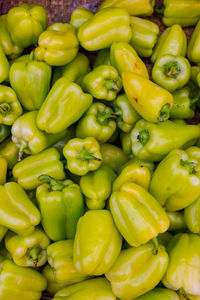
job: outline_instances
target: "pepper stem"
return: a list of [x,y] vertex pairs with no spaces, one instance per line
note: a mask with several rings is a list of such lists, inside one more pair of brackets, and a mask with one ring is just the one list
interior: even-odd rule
[[116,83],[116,81],[109,79],[111,80],[106,80],[104,84],[104,86],[105,86],[107,90],[114,90],[118,91],[119,89]]
[[91,153],[84,147],[83,148],[80,154],[79,155],[79,159],[82,160],[92,160],[101,161],[101,159],[95,156]]
[[171,61],[167,63],[166,62],[163,66],[163,71],[167,77],[173,78],[177,78],[177,76],[178,76],[180,72],[180,68],[178,62],[174,60],[172,61]]
[[41,251],[41,248],[39,247],[34,247],[36,248],[32,248],[29,252],[29,257],[33,259],[35,267],[36,266],[37,266],[38,261],[38,257]]
[[182,166],[186,168],[189,174],[195,174],[196,172],[195,168],[196,164],[194,162],[181,160],[181,162],[180,162]]
[[144,129],[145,130],[141,130],[138,135],[137,138],[143,146],[146,145],[147,141],[148,142],[150,136],[148,131]]
[[162,122],[168,120],[170,115],[170,105],[171,104],[167,103],[161,108],[160,113],[160,115],[158,119],[158,121]]
[[108,120],[112,118],[116,118],[117,116],[113,113],[112,113],[100,112],[102,113],[98,113],[96,119],[97,117],[97,121],[102,125],[106,125],[108,124]]
[[153,245],[153,250],[152,251],[153,255],[156,255],[158,252],[158,248],[159,244],[157,238],[153,238],[151,241]]
[[10,113],[11,108],[9,104],[5,102],[6,103],[0,103],[0,113],[4,115],[6,115],[9,111]]
[[18,161],[21,161],[24,151],[27,146],[27,144],[23,139],[20,144],[20,146],[18,156]]
[[44,174],[42,175],[40,175],[38,179],[40,179],[38,180],[49,184],[50,184],[51,190],[54,191],[62,191],[64,187],[64,185],[60,183],[60,182],[48,175]]

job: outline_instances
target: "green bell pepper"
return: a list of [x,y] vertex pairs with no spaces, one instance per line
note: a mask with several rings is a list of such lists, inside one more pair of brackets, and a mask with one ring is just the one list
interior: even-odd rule
[[168,230],[173,232],[176,231],[174,232],[180,231],[184,231],[186,228],[186,224],[184,218],[184,214],[181,212],[176,212],[178,211],[174,212],[174,211],[172,212],[167,212],[168,217],[170,221],[170,225]]
[[6,184],[7,174],[7,170],[8,164],[7,160],[4,156],[0,155],[0,167],[1,165],[0,172],[0,185],[4,184],[5,182]]
[[128,133],[122,131],[121,133],[120,131],[120,140],[122,149],[126,155],[127,154],[129,157],[132,153],[132,145],[130,132],[126,132]]
[[64,160],[63,149],[66,144],[70,139],[75,138],[75,128],[73,125],[71,126],[66,129],[66,133],[65,136],[52,146],[57,149],[62,159],[63,158]]
[[84,139],[75,138],[70,140],[65,146],[63,150],[64,155],[67,160],[67,167],[71,173],[81,176],[85,175],[86,174],[90,171],[94,171],[100,167],[102,161],[101,157],[100,146],[96,139],[92,137],[88,137]]
[[72,61],[76,56],[78,52],[79,46],[78,40],[75,33],[73,26],[69,24],[65,23],[54,23],[48,27],[46,31],[42,32],[39,37],[38,44],[39,45],[34,51],[34,55],[37,60],[45,61],[48,65],[55,66],[61,66],[66,64]]
[[170,152],[161,162],[156,169],[152,178],[150,187],[150,191],[155,198],[159,201],[161,205],[165,205],[166,209],[170,211],[176,211],[184,208],[188,206],[200,196],[200,174],[199,170],[200,164],[200,149],[197,147],[191,147],[184,151],[180,149],[176,149]]
[[16,163],[17,162],[19,150],[15,143],[9,138],[7,139],[1,143],[0,144],[0,155],[6,158],[8,165],[8,169],[12,169]]
[[9,229],[1,225],[0,226],[0,243],[2,241],[6,234],[8,230]]
[[0,291],[1,300],[11,300],[15,299],[28,300],[28,299],[33,300],[38,300],[42,297],[42,293],[46,288],[47,284],[46,280],[40,273],[33,269],[19,266],[15,265],[11,260],[6,260],[1,263]]
[[200,66],[192,66],[191,69],[191,75],[190,80],[198,87],[200,87]]
[[37,154],[33,155],[27,157],[21,161],[16,164],[13,169],[13,176],[24,189],[28,190],[32,190],[42,183],[39,181],[39,176],[43,174],[49,175],[58,180],[64,180],[65,176],[63,164],[60,160],[60,156],[58,151],[54,148],[49,148]]
[[152,175],[153,175],[155,168],[155,164],[152,162],[147,161],[145,160],[141,160],[136,157],[134,157],[130,159],[120,168],[119,167],[118,174],[120,174],[121,173],[123,169],[127,167],[128,165],[132,165],[136,163],[136,164],[140,164],[141,167],[147,167],[149,170],[151,174]]
[[156,288],[151,291],[139,297],[135,298],[135,300],[178,300],[180,299],[177,293],[169,289],[161,288]]
[[23,3],[16,7],[11,8],[8,12],[7,17],[7,27],[10,33],[11,37],[13,41],[17,46],[21,48],[25,48],[35,44],[37,44],[38,38],[41,33],[45,30],[47,23],[47,16],[46,11],[43,6],[37,4],[33,4]]
[[115,132],[116,128],[115,116],[113,110],[109,107],[99,102],[94,102],[89,108],[84,115],[79,121],[76,128],[76,136],[79,138],[93,137],[97,139],[100,143],[104,143],[109,140],[109,139],[113,134]]
[[185,57],[179,56],[175,56],[170,54],[166,54],[164,55],[159,57],[156,61],[153,67],[152,72],[152,77],[154,81],[155,82],[159,85],[165,88],[171,92],[173,92],[178,89],[184,87],[188,82],[190,78],[190,67],[191,69],[190,63]]
[[122,238],[117,229],[112,218],[111,213],[107,210],[89,210],[78,221],[73,250],[73,259],[75,268],[81,273],[87,275],[93,275],[98,276],[103,274],[109,270],[117,258],[120,252],[122,243]]
[[184,217],[185,223],[187,227],[190,231],[190,232],[199,234],[200,232],[200,222],[199,218],[200,210],[200,197],[197,198],[197,199],[184,209]]
[[38,267],[42,266],[46,263],[47,259],[47,248],[50,243],[50,241],[46,234],[40,229],[36,228],[33,232],[25,236],[20,235],[16,234],[15,233],[10,231],[6,236],[5,239],[5,244],[6,248],[10,253],[16,265],[27,267]]
[[82,24],[83,24],[91,18],[93,17],[93,13],[88,9],[84,7],[76,7],[72,12],[70,20],[70,24],[74,27],[76,31],[78,31]]
[[9,136],[11,131],[11,127],[3,124],[0,124],[0,143],[1,143]]
[[49,133],[58,133],[62,131],[80,119],[80,118],[89,107],[92,103],[93,99],[91,95],[83,93],[82,89],[76,84],[69,81],[66,77],[62,77],[58,79],[51,89],[47,97],[41,107],[38,114],[37,119],[37,124],[38,128]]
[[108,48],[104,48],[106,49],[103,49],[99,51],[98,52],[96,57],[95,60],[93,67],[94,68],[95,68],[101,65],[111,65],[110,58],[110,49]]
[[112,189],[112,185],[115,179],[116,179],[116,175],[110,166],[102,165],[96,170],[92,172],[90,172],[80,178],[80,186],[82,191],[86,198],[86,204],[89,209],[100,209],[104,208],[106,203],[105,202],[109,197],[111,193]]
[[158,235],[156,239],[157,239],[158,243],[164,246],[164,247],[168,247],[167,246],[169,242],[173,236],[169,231],[162,233]]
[[9,72],[10,66],[7,58],[5,54],[1,45],[0,46],[0,83],[5,82],[3,81],[8,81],[9,77]]
[[121,79],[118,74],[117,70],[112,66],[105,65],[101,65],[85,76],[82,82],[82,86],[85,91],[90,93],[94,98],[99,99],[110,101],[114,100],[121,89],[122,88],[122,84]]
[[149,57],[152,55],[154,46],[155,46],[157,41],[159,32],[159,28],[157,24],[148,20],[136,17],[131,17],[132,36],[131,40],[131,44],[140,56],[145,57]]
[[[155,48],[154,49],[153,54],[151,57],[151,62],[154,63],[159,57],[164,55],[166,54],[170,54],[176,56],[184,56],[186,55],[187,45],[187,40],[185,32],[183,30],[180,25],[176,24],[166,29],[160,36],[157,43]],[[177,1],[180,3],[180,0]]]
[[108,48],[112,45],[113,42],[129,42],[131,38],[130,16],[124,9],[116,8],[107,8],[98,12],[80,27],[78,33],[78,38],[80,43],[83,48],[89,51],[96,51],[101,49]]
[[9,182],[4,185],[0,185],[0,197],[1,201],[0,212],[1,213],[0,220],[0,225],[4,226],[13,231],[17,233],[22,235],[26,235],[32,233],[34,229],[34,227],[40,223],[40,212],[32,202],[20,185],[14,182]]
[[36,197],[38,205],[40,209],[41,215],[41,221],[44,229],[49,238],[54,241],[73,238],[75,236],[76,228],[77,223],[79,218],[83,215],[84,211],[84,201],[82,193],[80,187],[76,184],[75,184],[70,180],[58,181],[51,177],[46,175],[41,175],[39,178],[40,182],[45,182],[39,186],[36,191]]
[[[200,40],[200,21],[199,21],[195,28],[189,41],[189,42],[187,50],[187,55],[190,61],[196,63],[200,63],[200,56],[199,52]],[[199,4],[199,9],[200,9],[200,6]]]
[[193,145],[200,136],[200,127],[197,125],[180,124],[169,120],[161,123],[156,124],[143,120],[139,120],[131,132],[132,146],[132,151],[135,156],[140,159],[156,162],[162,160],[170,151],[174,149],[183,147],[188,144]]
[[134,299],[139,296],[149,291],[155,287],[160,281],[164,275],[166,271],[168,263],[168,255],[165,248],[161,245],[155,247],[151,242],[144,245],[138,247],[122,250],[120,254],[113,265],[109,271],[105,274],[107,279],[111,282],[112,289],[114,293],[118,298],[123,299]]

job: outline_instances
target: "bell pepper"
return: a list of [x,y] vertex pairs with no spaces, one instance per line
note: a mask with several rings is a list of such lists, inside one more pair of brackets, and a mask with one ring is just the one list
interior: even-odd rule
[[123,299],[134,299],[140,295],[144,294],[152,289],[159,283],[166,271],[168,263],[168,255],[164,247],[160,245],[156,247],[151,242],[144,245],[135,248],[131,248],[123,250],[122,251],[109,271],[105,274],[107,279],[111,282],[113,292],[118,298]]
[[200,66],[192,66],[191,69],[191,75],[190,80],[198,87],[200,87]]
[[14,142],[13,143],[9,137],[8,139],[7,139],[1,143],[0,144],[0,155],[6,158],[8,165],[8,169],[12,169],[15,164],[16,164],[18,156],[19,149],[18,148]]
[[43,174],[49,175],[58,180],[64,180],[65,176],[63,164],[60,160],[60,156],[57,150],[53,148],[49,148],[37,154],[33,155],[27,157],[21,161],[16,164],[13,169],[13,175],[18,182],[24,189],[28,190],[32,190],[42,183],[39,181],[39,176]]
[[73,125],[71,126],[66,129],[66,133],[64,137],[54,144],[53,147],[57,149],[62,159],[63,158],[64,160],[63,149],[64,147],[69,140],[75,137],[75,128]]
[[5,54],[5,55],[9,57],[9,59],[13,59],[20,55],[22,53],[23,49],[17,46],[12,40],[9,32],[7,26],[7,15],[1,15],[0,18],[0,46],[2,47]]
[[5,54],[1,45],[0,46],[0,83],[1,83],[8,80],[9,78],[9,72],[10,66],[7,58]]
[[80,283],[74,284],[64,288],[57,292],[53,299],[54,300],[84,300],[92,299],[97,300],[99,299],[104,300],[116,300],[116,298],[112,291],[109,283],[105,278],[101,277],[102,278],[96,278],[84,281]]
[[139,114],[137,112],[132,106],[128,100],[128,99],[125,94],[118,96],[116,100],[113,101],[113,106],[115,114],[117,117],[117,124],[120,129],[124,132],[130,132],[136,122],[141,118]]
[[200,174],[199,170],[200,162],[200,149],[197,147],[191,147],[184,151],[180,149],[176,149],[170,152],[161,162],[156,169],[152,178],[150,187],[150,191],[152,194],[158,201],[161,205],[165,205],[166,209],[170,211],[176,211],[184,208],[188,206],[200,196]]
[[126,133],[122,131],[121,133],[120,131],[120,140],[122,149],[126,155],[127,154],[129,157],[132,153],[132,149],[131,138],[130,132],[128,132]]
[[112,136],[116,129],[115,115],[114,114],[113,110],[109,107],[99,102],[94,102],[89,108],[84,115],[79,121],[76,128],[76,136],[79,138],[93,137],[97,139],[100,143],[104,143]]
[[74,268],[72,256],[73,254],[73,240],[69,240],[65,240],[56,242],[48,246],[47,251],[48,260],[48,264],[43,271],[43,275],[46,277],[48,285],[47,286],[47,290],[52,291],[53,289],[53,293],[58,292],[55,289],[56,285],[62,287],[70,284],[79,282],[84,280],[87,278],[85,275],[81,274]]
[[82,193],[79,185],[75,184],[70,180],[58,181],[51,177],[46,175],[41,175],[39,179],[42,184],[37,188],[36,193],[36,197],[38,205],[40,209],[41,215],[41,221],[44,229],[49,238],[54,241],[73,238],[75,236],[76,228],[77,223],[79,218],[83,215],[84,211],[84,201]]
[[53,84],[61,77],[65,77],[70,81],[78,84],[81,83],[82,79],[90,70],[88,57],[81,53],[78,53],[76,57],[68,64],[63,66],[57,67],[56,66],[53,73],[52,84]]
[[164,0],[164,7],[160,10],[163,14],[162,22],[167,26],[170,26],[174,24],[179,24],[182,26],[190,26],[195,25],[198,21],[200,17],[200,4],[198,0],[169,0]]
[[27,64],[30,60],[30,58],[32,55],[30,52],[29,54],[25,54],[13,59],[14,60],[10,60],[10,62],[9,60],[11,67],[13,63],[18,62],[22,62]]
[[100,146],[100,150],[102,157],[102,163],[109,166],[115,171],[117,172],[120,167],[126,163],[129,159],[128,155],[123,152],[121,148],[114,145],[107,143],[105,143]]
[[191,91],[189,87],[185,87],[183,88],[178,90],[173,93],[174,101],[174,103],[170,113],[170,117],[173,119],[189,119],[193,118],[195,114],[194,110],[192,106],[198,99],[199,98],[193,97],[192,99]]
[[124,72],[132,72],[137,74],[143,77],[148,79],[149,75],[147,69],[145,65],[138,55],[137,53],[131,45],[126,42],[116,42],[114,43],[113,43],[110,49],[110,56],[111,64],[116,68],[120,75]]
[[0,124],[0,143],[1,143],[10,135],[11,129],[9,126],[2,124]]
[[169,91],[172,92],[176,90],[185,86],[189,80],[190,78],[190,67],[191,69],[190,63],[185,57],[179,56],[175,56],[170,54],[166,54],[164,55],[159,57],[156,61],[153,67],[152,72],[152,77],[154,81],[155,82],[159,85],[165,88]]
[[[153,54],[151,57],[151,62],[154,63],[159,57],[164,55],[166,54],[170,54],[176,56],[184,56],[186,55],[187,45],[187,40],[186,35],[181,26],[177,24],[174,25],[166,29],[165,30],[160,36],[157,43],[155,48],[154,49]],[[178,1],[180,5],[180,0],[178,0]]]
[[39,37],[38,44],[39,45],[34,51],[34,57],[38,60],[45,61],[48,65],[53,66],[61,66],[66,64],[72,61],[76,56],[78,52],[79,44],[73,27],[71,24],[63,23],[54,23],[48,27],[46,31],[42,32]]
[[165,248],[169,243],[169,242],[171,239],[173,235],[168,231],[163,233],[162,233],[158,235],[156,239],[157,239],[158,243],[159,244],[163,245]]
[[14,123],[11,130],[12,134],[12,141],[17,145],[19,149],[19,153],[18,160],[21,160],[21,158],[24,152],[28,154],[36,154],[42,151],[53,144],[58,141],[65,136],[66,132],[66,130],[62,131],[57,134],[48,134],[38,129],[36,125],[36,121],[38,113],[38,111],[32,111],[24,114],[17,119]]
[[82,83],[83,90],[90,93],[94,98],[99,99],[110,101],[114,100],[121,89],[122,87],[122,83],[117,71],[113,66],[104,65],[100,65],[102,66],[97,67],[91,72],[86,75],[83,80]]
[[46,249],[50,243],[50,241],[46,234],[40,229],[36,228],[33,232],[25,236],[20,235],[16,234],[15,233],[10,231],[6,236],[5,239],[5,245],[7,250],[11,253],[13,260],[14,261],[16,265],[27,267],[38,267],[42,266],[46,263],[47,259],[47,253]]
[[109,197],[111,193],[112,189],[112,185],[115,179],[116,179],[116,175],[110,166],[102,165],[96,170],[92,172],[90,172],[80,178],[80,186],[82,191],[86,198],[86,204],[89,209],[100,209],[104,208],[106,203],[105,202]]
[[99,51],[98,52],[96,57],[95,60],[93,67],[94,68],[95,68],[101,65],[111,65],[110,58],[110,49],[108,48],[104,48],[106,49],[103,49]]
[[[200,40],[200,21],[199,21],[196,26],[189,41],[188,47],[187,50],[187,55],[190,61],[196,63],[200,63],[200,56],[199,52]],[[199,5],[199,17],[200,15],[200,3]]]
[[198,296],[200,296],[200,258],[199,260],[200,254],[200,237],[195,234],[186,233],[182,234],[178,234],[173,237],[168,245],[167,249],[169,256],[169,264],[165,275],[162,282],[166,287],[176,291],[180,289],[183,293]]
[[101,49],[108,48],[112,45],[113,42],[129,42],[131,38],[130,16],[124,9],[116,8],[107,8],[98,12],[81,26],[78,32],[78,38],[80,43],[83,48],[89,51],[96,51]]
[[37,4],[33,4],[23,3],[16,7],[11,8],[8,12],[7,17],[7,27],[10,33],[11,37],[13,41],[18,47],[23,48],[28,47],[37,43],[39,35],[45,30],[47,23],[47,17],[46,10],[42,6]]
[[120,252],[122,243],[122,238],[117,229],[112,218],[111,213],[107,210],[89,210],[78,221],[76,233],[74,241],[73,254],[73,260],[75,268],[82,274],[93,276],[92,275],[98,276],[103,274],[110,269]]
[[27,194],[25,192],[20,185],[14,182],[9,182],[4,185],[0,185],[0,225],[4,226],[13,231],[19,234],[24,235],[32,233],[34,229],[34,227],[40,223],[40,213],[36,207],[31,201]]
[[0,85],[0,123],[3,124],[8,125],[12,125],[17,118],[22,114],[22,108],[20,102],[19,102],[15,93],[14,90],[9,87],[2,85]]
[[200,232],[200,222],[199,218],[200,210],[200,197],[197,198],[197,199],[184,209],[184,217],[185,223],[187,227],[190,231],[190,232],[199,234]]
[[60,77],[62,78],[58,79],[51,89],[47,97],[41,107],[38,114],[37,119],[37,124],[38,128],[49,133],[58,133],[62,131],[80,119],[80,118],[89,107],[92,103],[93,99],[91,95],[83,93],[82,89],[76,84],[71,82],[65,77]]
[[168,120],[173,103],[173,96],[166,90],[153,82],[134,73],[128,72],[123,72],[122,74],[123,86],[126,94],[130,103],[141,116],[146,120],[152,122],[160,122]]
[[148,190],[150,184],[151,176],[150,169],[149,171],[148,167],[143,165],[138,162],[133,162],[131,163],[126,165],[119,174],[117,178],[115,180],[113,184],[113,191],[117,191],[120,190],[123,184],[128,182],[132,182],[137,184]]
[[0,155],[0,185],[4,184],[6,182],[7,174],[7,168],[8,164],[7,160],[4,156]]
[[99,168],[102,162],[100,150],[100,146],[96,139],[92,137],[88,137],[84,139],[75,138],[70,140],[65,146],[63,150],[64,155],[67,160],[67,167],[71,173],[81,176],[82,176],[88,173],[89,171],[93,171]]
[[70,20],[70,24],[74,27],[77,32],[83,23],[84,24],[87,21],[92,17],[93,17],[93,13],[88,9],[84,7],[76,7],[72,12]]
[[167,231],[169,224],[169,220],[167,214],[154,197],[143,187],[137,184],[136,185],[133,180],[131,181],[125,181],[125,183],[118,187],[118,189],[113,192],[109,200],[110,207],[113,218],[118,229],[129,245],[136,247],[146,243],[157,236],[160,233]]
[[156,288],[151,291],[139,297],[135,298],[135,300],[168,300],[178,300],[180,299],[177,293],[169,289],[161,288]]
[[149,57],[153,54],[153,49],[157,41],[159,32],[159,28],[157,24],[148,20],[136,17],[131,17],[132,36],[131,40],[131,44],[140,56],[145,57]]
[[168,217],[170,221],[170,225],[168,230],[174,232],[172,231],[178,232],[176,231],[181,231],[186,229],[186,226],[183,213],[181,212],[167,212]]
[[31,52],[29,63],[21,62],[16,62],[12,64],[9,75],[10,83],[12,87],[16,93],[21,103],[25,109],[30,111],[39,109],[44,101],[50,89],[51,73],[51,67],[47,65],[47,64],[43,62],[33,61],[33,55]]
[[111,0],[104,0],[100,6],[99,9],[103,9],[109,7],[118,7],[127,10],[127,12],[131,15],[149,16],[150,15],[153,13],[155,2],[154,0]]
[[135,156],[140,159],[156,162],[161,160],[172,150],[178,148],[184,147],[187,143],[194,144],[196,139],[200,137],[200,127],[197,125],[180,124],[169,120],[162,123],[155,124],[144,120],[139,120],[131,132],[132,146],[132,151]]
[[151,174],[152,175],[153,175],[155,168],[155,164],[152,162],[147,161],[145,160],[141,160],[136,157],[134,157],[130,159],[123,165],[122,166],[122,167],[118,169],[118,174],[120,174],[124,168],[128,166],[129,165],[136,164],[134,163],[139,164],[140,164],[141,167],[147,167],[149,170]]
[[38,272],[34,269],[23,267],[15,265],[12,261],[6,260],[1,263],[0,290],[0,296],[1,300],[11,300],[15,299],[28,300],[28,299],[33,300],[40,300],[42,293],[45,289],[47,285],[46,279]]

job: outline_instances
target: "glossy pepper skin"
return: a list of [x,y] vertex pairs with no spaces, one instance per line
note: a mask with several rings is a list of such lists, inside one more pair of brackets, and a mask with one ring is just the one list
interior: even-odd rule
[[4,184],[6,182],[7,174],[7,170],[8,164],[7,160],[4,156],[0,155],[0,185]]
[[124,72],[132,72],[137,74],[143,77],[148,79],[149,75],[146,67],[142,60],[140,58],[135,50],[129,43],[125,42],[116,42],[111,45],[110,52],[110,56],[111,64],[116,68],[120,75]]
[[131,17],[131,23],[132,33],[131,44],[140,56],[145,57],[149,57],[152,55],[153,49],[157,41],[159,32],[159,28],[157,24],[148,20],[136,17]]
[[8,169],[12,169],[13,167],[16,163],[18,158],[18,154],[19,150],[15,143],[9,138],[7,139],[1,143],[0,144],[0,155],[6,158],[8,165]]
[[86,204],[89,209],[100,209],[104,208],[106,203],[105,202],[109,197],[111,193],[112,189],[112,184],[116,177],[116,175],[112,169],[112,168],[105,165],[101,165],[96,171],[90,172],[80,178],[80,186],[83,193],[86,197]]
[[53,66],[61,66],[66,64],[73,60],[76,56],[78,52],[79,43],[72,25],[65,23],[54,23],[48,27],[46,31],[43,31],[39,37],[38,44],[39,45],[34,51],[34,55],[37,60],[45,61],[48,65]]
[[100,146],[96,139],[92,137],[88,137],[84,139],[75,138],[70,140],[65,146],[63,150],[64,155],[67,160],[67,167],[71,173],[81,176],[86,175],[89,171],[93,171],[99,168],[101,164],[101,159]]
[[47,134],[46,132],[39,130],[36,124],[37,114],[38,116],[38,111],[32,111],[24,114],[17,119],[14,123],[11,130],[12,134],[12,141],[18,146],[19,150],[19,160],[20,160],[24,152],[28,154],[37,154],[58,141],[65,136],[66,132],[66,130],[62,131],[57,134]]
[[186,295],[188,294],[196,296],[200,296],[200,278],[199,274],[200,258],[199,260],[200,252],[200,238],[197,234],[185,233],[183,234],[178,234],[173,237],[170,242],[167,248],[169,255],[169,264],[165,275],[162,281],[165,286],[176,291],[181,289]]
[[[187,50],[187,55],[190,61],[196,63],[200,63],[199,44],[200,46],[200,21],[199,21],[195,28],[195,29],[192,34],[191,38],[190,38]],[[200,14],[200,9],[199,11]],[[199,7],[200,8],[200,4]]]
[[32,202],[20,185],[14,182],[9,182],[4,185],[0,185],[0,200],[1,204],[0,208],[1,214],[0,220],[0,224],[17,233],[23,235],[29,234],[29,233],[33,232],[35,226],[40,223],[40,212]]
[[89,108],[84,115],[79,121],[76,128],[76,136],[79,138],[93,137],[97,139],[100,143],[105,143],[112,136],[116,129],[115,115],[112,109],[104,104],[100,102],[94,102]]
[[167,212],[168,217],[170,221],[170,225],[168,231],[173,232],[177,232],[184,231],[186,228],[185,219],[184,221],[184,216],[183,212],[171,211],[173,212]]
[[118,256],[120,252],[122,243],[122,238],[119,233],[115,225],[110,212],[106,210],[88,210],[84,216],[80,218],[78,222],[77,229],[74,242],[73,255],[73,259],[75,268],[81,273],[87,275],[93,275],[98,276],[103,274],[109,270]]
[[121,0],[104,0],[100,6],[99,9],[103,9],[109,7],[118,7],[124,9],[131,15],[148,16],[152,14],[154,9],[155,1],[147,0],[127,0],[129,1],[124,0],[120,1]]
[[110,49],[108,48],[104,48],[106,49],[102,49],[99,51],[98,52],[96,57],[95,60],[93,67],[94,68],[95,68],[101,65],[111,65],[110,58]]
[[200,183],[199,162],[200,157],[199,155],[200,151],[198,147],[191,147],[184,151],[180,149],[176,149],[170,152],[161,162],[156,169],[152,178],[150,189],[150,191],[155,198],[159,201],[161,205],[165,205],[166,209],[170,211],[176,211],[184,208],[191,204],[194,200],[195,201],[200,194]]
[[99,99],[110,101],[114,100],[121,89],[122,87],[122,83],[117,71],[113,66],[103,65],[96,67],[92,72],[91,72],[86,75],[83,80],[82,83],[83,90],[91,94],[94,98]]
[[40,273],[33,269],[19,266],[15,265],[11,260],[6,260],[1,263],[0,291],[0,296],[1,300],[25,299],[36,300],[40,300],[42,293],[46,288],[47,284],[46,280]]
[[80,119],[80,118],[89,107],[92,103],[93,99],[91,95],[83,93],[82,89],[76,84],[69,81],[66,77],[62,77],[58,79],[51,89],[47,97],[41,107],[38,114],[37,119],[37,124],[38,128],[49,133],[58,133],[62,131]]
[[124,152],[126,154],[130,156],[132,153],[132,144],[131,139],[130,132],[128,132],[126,133],[121,131],[120,134],[120,140],[122,149]]
[[66,65],[58,67],[55,67],[53,74],[52,83],[53,84],[61,77],[66,77],[69,81],[74,82],[78,84],[81,83],[82,80],[84,76],[88,73],[90,69],[89,64],[89,59],[84,54],[80,53],[78,53],[76,57],[69,63]]
[[8,232],[5,238],[5,244],[6,248],[10,253],[16,265],[27,267],[39,267],[45,264],[47,260],[47,254],[46,250],[48,246],[50,243],[50,241],[46,234],[41,229],[37,228],[36,228],[33,232],[25,236],[20,235],[16,234],[13,232]]
[[118,298],[123,299],[129,300],[134,299],[139,296],[149,291],[155,287],[159,283],[163,276],[167,268],[168,262],[168,255],[164,247],[161,245],[159,245],[156,250],[151,242],[144,245],[134,248],[130,248],[122,251],[109,271],[105,274],[107,279],[111,282],[112,289],[114,293]]
[[164,0],[164,9],[162,21],[166,26],[170,26],[174,24],[179,24],[182,26],[190,26],[194,25],[198,22],[200,15],[200,4],[198,0],[169,0]]
[[117,191],[113,192],[110,198],[109,203],[112,215],[114,219],[116,225],[118,229],[129,245],[136,247],[146,243],[157,236],[160,233],[167,231],[169,224],[169,220],[167,214],[161,206],[153,196],[145,189],[137,184],[128,181],[121,185],[121,186]]
[[[151,62],[153,63],[161,56],[167,54],[169,54],[177,56],[184,56],[186,55],[187,45],[187,40],[186,35],[183,30],[181,26],[177,24],[174,25],[166,29],[160,36],[157,43],[155,48],[154,49],[153,54],[151,58]],[[180,4],[180,0],[178,1]]]
[[76,7],[73,11],[71,15],[70,22],[70,24],[74,27],[77,32],[83,23],[84,24],[87,21],[92,17],[93,17],[93,13],[88,9],[84,7]]
[[198,197],[197,199],[184,209],[184,217],[185,223],[187,227],[190,231],[190,232],[198,234],[200,233],[200,222],[199,218],[200,210],[200,198]]
[[8,80],[9,76],[9,74],[10,66],[7,58],[1,45],[0,46],[0,83],[1,83]]
[[123,86],[126,94],[130,103],[141,116],[146,120],[155,123],[165,121],[169,118],[171,109],[173,104],[173,97],[168,91],[149,80],[138,75],[134,73],[128,72],[123,72],[122,74]]
[[16,164],[13,169],[13,175],[21,186],[27,190],[32,190],[42,183],[39,181],[39,176],[43,174],[49,175],[58,180],[63,180],[65,177],[64,168],[62,163],[60,160],[60,156],[58,151],[54,148],[49,148],[37,154],[33,155],[27,157],[21,161]]
[[21,103],[25,109],[30,111],[39,109],[44,101],[50,89],[51,73],[51,67],[44,62],[39,62],[32,59],[33,55],[31,53],[29,62],[25,63],[26,62],[16,62],[12,64],[9,75],[10,83],[12,87],[16,93]]
[[57,241],[65,239],[70,239],[75,236],[76,228],[77,223],[79,218],[83,215],[84,211],[84,201],[82,193],[80,187],[76,184],[69,180],[62,181],[58,181],[50,177],[45,175],[41,175],[39,179],[44,183],[39,186],[36,191],[36,197],[38,205],[40,209],[41,215],[41,221],[44,229],[49,238],[54,241]]
[[135,156],[140,159],[156,162],[161,160],[165,156],[172,150],[178,148],[185,147],[189,142],[192,146],[200,135],[200,128],[196,125],[180,124],[169,120],[161,123],[156,124],[143,120],[139,120],[131,132],[132,146],[132,151]]
[[174,99],[174,103],[170,113],[170,117],[173,119],[189,119],[193,118],[195,114],[194,110],[192,106],[193,103],[196,102],[196,98],[194,96],[192,99],[191,91],[189,87],[183,87],[183,88],[176,90],[173,94]]
[[0,124],[0,143],[2,143],[10,134],[11,129],[10,126],[4,125],[5,124]]
[[57,292],[61,288],[67,285],[73,284],[87,279],[87,276],[79,273],[75,268],[73,264],[73,258],[72,260],[73,252],[73,240],[69,239],[70,240],[64,240],[56,242],[48,246],[47,251],[48,260],[48,264],[43,271],[43,274],[46,278],[48,283],[47,288],[48,291],[53,293]]
[[80,283],[74,284],[58,291],[54,297],[53,300],[82,300],[86,300],[90,299],[99,300],[97,299],[105,300],[109,299],[110,300],[116,300],[116,298],[112,291],[109,283],[105,278],[101,277],[102,278],[96,278],[84,281]]
[[135,300],[178,300],[180,299],[177,293],[169,289],[161,288],[156,288],[151,291],[139,297],[135,298]]
[[191,78],[190,78],[193,83],[198,87],[200,87],[200,66],[192,66],[191,69]]
[[136,157],[134,157],[130,159],[123,165],[118,169],[118,174],[120,174],[124,168],[128,166],[129,165],[135,164],[135,163],[140,165],[142,167],[147,167],[149,170],[151,174],[152,175],[153,175],[155,167],[155,164],[152,162],[147,161],[145,160],[141,160]]
[[78,33],[78,38],[80,43],[83,48],[89,51],[95,51],[106,48],[109,48],[113,42],[118,42],[120,41],[125,42],[129,42],[131,38],[130,16],[124,9],[116,8],[107,8],[98,12],[80,27]]
[[0,85],[0,124],[11,125],[12,125],[17,118],[22,114],[22,108],[20,103],[14,91],[14,90],[9,87],[2,85]]
[[185,57],[166,54],[164,55],[159,57],[156,61],[153,67],[152,72],[152,77],[154,81],[155,82],[159,85],[171,92],[183,87],[187,84],[190,78],[190,67],[191,69],[190,63]]
[[24,3],[16,7],[11,8],[8,12],[7,17],[7,27],[11,35],[11,37],[15,44],[19,47],[24,48],[28,47],[37,43],[39,35],[45,30],[47,22],[47,15],[45,9],[41,5]]

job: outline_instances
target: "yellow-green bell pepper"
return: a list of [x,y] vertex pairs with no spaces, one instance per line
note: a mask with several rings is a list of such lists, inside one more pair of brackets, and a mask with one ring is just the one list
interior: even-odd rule
[[8,81],[9,77],[9,73],[10,67],[8,60],[5,54],[1,45],[0,46],[0,83],[5,82],[3,81]]
[[8,163],[6,158],[0,154],[0,185],[4,184],[6,181],[7,175],[7,171]]
[[93,17],[93,13],[88,9],[84,7],[76,7],[72,12],[70,20],[70,24],[74,27],[77,32],[78,30],[81,26],[83,24],[87,21],[92,17]]
[[[200,63],[200,56],[199,52],[200,42],[200,21],[199,21],[195,28],[189,41],[188,47],[187,50],[187,55],[190,61],[196,63]],[[199,7],[200,9],[200,4]]]
[[7,139],[1,143],[0,144],[0,155],[6,158],[8,165],[8,169],[12,169],[15,164],[16,164],[18,157],[19,150],[15,143],[9,138]]
[[184,215],[183,212],[176,212],[178,211],[174,212],[175,211],[169,212],[168,210],[167,214],[170,221],[170,225],[168,230],[171,232],[177,232],[184,231],[186,228],[186,224],[184,219]]
[[101,65],[111,65],[110,58],[110,49],[108,48],[104,48],[106,49],[102,49],[99,51],[98,52],[96,57],[95,60],[93,67],[94,68],[95,68]]
[[125,132],[121,131],[120,134],[120,140],[122,149],[126,155],[127,154],[129,157],[132,153],[132,145],[130,132]]
[[185,223],[187,227],[190,231],[190,232],[199,234],[200,232],[200,221],[199,217],[200,211],[200,197],[197,198],[197,199],[184,209],[184,217]]
[[139,297],[135,298],[135,300],[180,300],[180,299],[177,293],[169,289],[161,288],[156,288],[151,291]]

